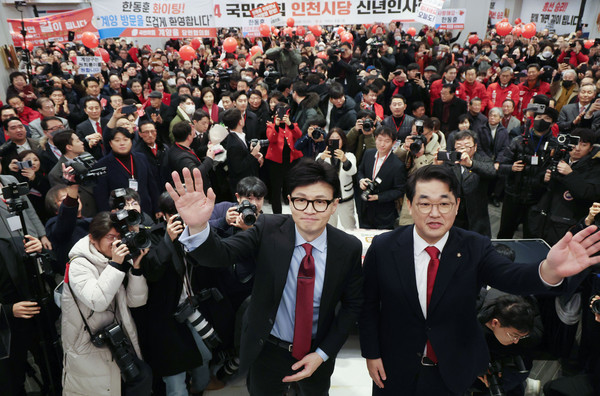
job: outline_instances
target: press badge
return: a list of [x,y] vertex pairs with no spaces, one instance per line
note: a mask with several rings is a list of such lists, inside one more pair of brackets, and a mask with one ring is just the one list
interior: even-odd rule
[[537,155],[533,155],[531,158],[531,165],[538,165],[538,157]]
[[11,232],[14,232],[22,229],[22,225],[21,220],[19,216],[12,216],[7,218],[7,222]]
[[138,181],[135,179],[129,179],[129,188],[137,192],[138,190]]

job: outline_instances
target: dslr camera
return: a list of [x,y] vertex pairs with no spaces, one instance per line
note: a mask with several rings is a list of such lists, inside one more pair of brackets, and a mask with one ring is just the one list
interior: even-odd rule
[[367,118],[363,120],[362,129],[362,131],[366,132],[370,132],[374,127],[374,121],[369,118]]
[[251,150],[258,144],[260,144],[261,149],[269,146],[269,140],[267,139],[251,139],[250,144],[250,150]]
[[257,207],[248,200],[243,200],[236,208],[237,212],[241,214],[244,222],[246,225],[251,226],[256,222],[258,213]]
[[374,181],[368,181],[367,183],[367,187],[361,194],[361,199],[364,201],[368,201],[368,197],[369,195],[373,195],[378,189],[382,181],[379,177],[376,177]]
[[312,138],[313,140],[317,140],[324,136],[325,136],[326,132],[321,128],[319,127],[315,127],[312,132]]
[[409,149],[412,155],[415,156],[420,152],[422,146],[427,144],[427,137],[423,136],[424,126],[423,120],[415,120],[414,124],[416,125],[417,135],[411,135],[413,142],[410,144]]
[[128,210],[124,209],[125,203],[124,197],[126,193],[125,189],[114,189],[115,197],[115,203],[117,207],[117,210],[111,213],[110,217],[114,227],[119,233],[121,237],[121,243],[126,245],[130,252],[131,257],[138,257],[141,249],[145,249],[151,247],[151,241],[149,232],[144,229],[140,229],[138,232],[132,231],[129,228],[140,224],[142,220],[142,215],[138,212],[134,210]]
[[529,373],[520,355],[515,355],[513,356],[508,356],[500,361],[496,360],[489,363],[489,367],[487,377],[489,384],[489,392],[490,396],[505,396],[506,394],[503,388],[501,374],[505,368],[509,367],[522,374]]
[[117,364],[121,372],[121,376],[126,383],[135,379],[140,373],[139,369],[134,359],[134,354],[132,346],[126,334],[118,323],[112,323],[92,336],[92,341],[93,345],[99,348],[107,346],[111,352],[113,358]]
[[219,346],[221,344],[221,340],[213,327],[197,309],[198,305],[195,296],[191,298],[188,298],[178,306],[174,316],[179,323],[183,323],[187,320],[199,334],[208,348],[212,350]]

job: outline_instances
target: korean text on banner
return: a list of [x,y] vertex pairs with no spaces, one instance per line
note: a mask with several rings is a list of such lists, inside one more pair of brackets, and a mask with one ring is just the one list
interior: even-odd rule
[[435,25],[438,12],[442,9],[444,0],[423,0],[420,5],[416,13],[415,21],[419,22],[432,27]]
[[250,13],[253,18],[267,18],[281,13],[280,12],[279,5],[275,2],[255,8],[257,9],[250,10]]
[[[68,42],[68,31],[75,31],[75,40],[81,40],[81,35],[85,32],[97,32],[96,28],[91,24],[93,13],[92,8],[86,8],[86,9],[64,12],[36,18],[30,18],[24,19],[25,28],[27,32],[26,39],[34,45],[42,45],[46,42],[50,41],[59,42]],[[23,46],[23,39],[21,33],[21,19],[7,19],[10,26],[10,32],[15,46]]]
[[76,63],[79,67],[78,74],[87,75],[93,75],[101,72],[101,66],[103,61],[102,57],[90,56],[76,56]]
[[490,2],[489,17],[492,25],[494,25],[499,22],[504,18],[505,2],[505,0],[493,0]]
[[536,22],[537,32],[546,28],[550,31],[560,35],[574,32],[577,24],[578,15],[580,10],[581,0],[546,1],[544,0],[529,0],[523,2],[521,10],[521,18],[524,23],[532,22]]
[[466,16],[466,9],[443,9],[439,10],[437,14],[435,28],[438,29],[446,29],[444,30],[458,29],[462,30],[464,27]]
[[[415,0],[317,0],[313,1],[297,0],[281,0],[277,2],[281,13],[279,16],[283,22],[290,17],[294,18],[296,25],[343,25],[398,21],[410,22],[414,21],[415,13],[418,7],[419,1]],[[257,0],[214,0],[216,23],[216,27],[246,26],[242,20],[252,18],[251,10],[268,3]]]
[[[97,28],[101,38],[116,37],[216,37],[216,32],[214,21],[213,0],[156,0],[138,1],[116,0],[92,0],[92,6],[94,13],[94,23]],[[229,26],[239,26],[234,24]]]

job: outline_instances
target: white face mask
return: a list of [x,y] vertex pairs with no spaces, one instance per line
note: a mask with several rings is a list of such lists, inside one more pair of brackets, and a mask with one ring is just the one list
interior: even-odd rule
[[467,57],[469,54],[469,52],[465,51],[463,53],[463,57]]
[[394,40],[400,42],[402,39],[402,37],[400,36],[395,36],[394,38],[396,39]]
[[542,54],[543,57],[546,58],[550,58],[552,56],[552,52],[550,51],[544,51]]
[[184,110],[188,115],[192,115],[195,111],[195,106],[194,104],[184,105]]
[[452,49],[453,54],[454,53],[458,53],[459,52],[459,48],[456,48],[456,47]]
[[167,80],[167,84],[171,86],[175,86],[176,84],[176,79],[174,78],[170,78]]
[[247,83],[251,83],[253,80],[253,78],[249,76],[248,77],[247,75],[243,77],[243,80],[247,82]]

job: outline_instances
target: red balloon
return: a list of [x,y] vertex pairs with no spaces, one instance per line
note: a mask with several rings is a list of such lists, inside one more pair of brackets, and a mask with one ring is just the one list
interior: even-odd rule
[[317,53],[317,57],[324,60],[327,59],[327,55],[324,51],[320,51],[322,52]]
[[474,35],[470,35],[468,39],[469,44],[474,45],[479,41],[479,36],[478,38],[477,34],[472,34]]
[[533,37],[536,33],[536,26],[531,23],[529,23],[524,25],[522,33],[522,36],[528,39]]
[[193,39],[192,39],[190,44],[193,49],[196,50],[200,47],[201,43],[200,39],[196,38],[195,38]]
[[237,48],[238,44],[236,39],[232,37],[229,37],[224,40],[223,45],[223,49],[228,53],[234,53]]
[[411,27],[407,29],[407,34],[408,34],[412,37],[414,37],[416,34],[416,29],[413,27]]
[[306,33],[306,28],[305,30],[304,26],[298,26],[296,30],[296,34],[299,36],[304,36]]
[[317,25],[312,25],[308,27],[311,32],[317,37],[322,35],[322,30],[321,26]]
[[275,26],[271,26],[271,30],[274,34],[275,30],[277,30],[277,29]]
[[289,17],[291,18],[288,18],[286,22],[288,27],[294,27],[295,22],[293,18]]
[[179,50],[179,54],[181,59],[190,61],[196,58],[196,52],[192,46],[188,45],[183,45]]
[[595,41],[593,40],[586,40],[584,43],[585,48],[588,49],[592,47],[593,45],[594,47]]
[[260,33],[262,37],[266,37],[270,36],[271,32],[271,30],[267,24],[263,23],[259,25],[259,33]]
[[508,22],[508,18],[504,18],[500,21],[503,22]]
[[252,47],[250,51],[251,56],[253,56],[258,53],[262,54],[263,52],[262,48],[256,45]]
[[337,30],[338,36],[339,34],[340,38],[345,31],[345,28],[343,26],[339,26]]
[[512,34],[517,37],[521,36],[522,34],[522,29],[520,27],[517,27],[513,28]]
[[96,48],[98,45],[98,39],[94,33],[90,32],[84,32],[82,35],[82,42],[86,47],[91,48]]
[[63,44],[58,42],[56,42],[55,44],[54,42],[54,47],[61,48],[59,49],[63,49],[65,48]]
[[280,32],[280,30],[276,28],[275,28],[273,32],[274,35],[278,36]]
[[29,41],[29,42],[26,43],[26,47],[30,52],[33,51],[34,47],[33,43]]
[[314,46],[316,42],[315,36],[311,33],[307,33],[309,34],[306,34],[305,39],[306,42],[309,42],[311,47],[315,47]]
[[293,29],[291,27],[287,27],[283,29],[283,34],[286,36],[291,36],[293,33]]
[[521,24],[522,22],[523,21],[519,18],[517,18],[516,20],[515,18],[514,24],[517,25]]
[[341,42],[346,42],[350,43],[352,42],[354,37],[353,36],[350,32],[343,32],[341,36]]
[[110,57],[108,52],[103,48],[98,48],[94,51],[94,55],[97,56],[102,57],[102,60],[106,63],[108,63],[110,61]]
[[496,29],[497,33],[501,36],[505,36],[509,34],[512,30],[512,26],[507,22],[501,22],[496,25]]

